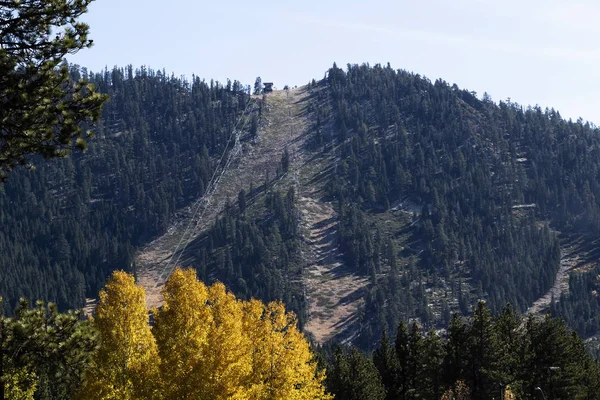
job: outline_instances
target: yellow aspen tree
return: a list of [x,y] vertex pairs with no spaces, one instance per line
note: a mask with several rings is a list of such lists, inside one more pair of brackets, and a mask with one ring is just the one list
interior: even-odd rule
[[191,269],[184,270],[177,268],[168,280],[162,292],[165,303],[161,309],[155,312],[155,324],[152,331],[157,341],[161,362],[161,372],[164,383],[163,395],[165,399],[205,398],[205,362],[206,352],[211,350],[208,346],[208,337],[212,323],[212,313],[207,303],[208,299],[208,291],[205,285],[196,279],[196,272]]
[[211,310],[212,318],[202,368],[202,377],[206,390],[202,399],[247,399],[245,385],[251,372],[251,354],[249,338],[244,331],[242,302],[237,300],[233,294],[227,291],[223,283],[217,282],[208,288],[208,304]]
[[286,313],[283,303],[279,302],[272,302],[265,306],[261,301],[252,300],[244,305],[245,331],[250,337],[252,360],[252,373],[248,388],[251,399],[277,400],[290,399],[332,399],[330,395],[326,394],[323,386],[324,374],[317,372],[317,367],[307,341],[302,333],[298,331],[296,316],[292,313]]
[[144,288],[135,285],[133,276],[121,271],[115,271],[109,280],[104,290],[100,292],[96,315],[93,323],[100,333],[101,344],[94,360],[94,364],[86,375],[82,389],[78,397],[82,399],[114,399],[125,400],[162,398],[159,391],[160,387],[159,362],[157,346],[149,325]]
[[297,329],[295,315],[286,313],[283,303],[272,303],[267,306],[255,299],[248,302],[238,300],[219,282],[208,288],[196,278],[195,271],[177,268],[169,279],[162,293],[165,300],[164,308],[157,311],[153,331],[158,343],[164,383],[163,395],[168,399],[191,398],[214,399],[329,399],[322,386],[323,374],[318,375],[306,339]]
[[100,333],[101,345],[79,395],[80,399],[198,399],[216,400],[227,399],[246,400],[311,399],[330,400],[323,387],[324,374],[318,372],[306,339],[298,330],[295,315],[286,312],[283,303],[275,302],[265,305],[256,299],[246,302],[239,300],[220,283],[207,287],[196,278],[195,271],[178,269],[174,271],[162,291],[165,301],[163,308],[155,311],[155,327],[150,331],[143,287],[136,286],[132,276],[122,272],[115,272],[101,295],[94,324]]
[[271,371],[272,361],[269,355],[271,339],[268,337],[269,333],[266,328],[267,324],[263,323],[265,315],[265,308],[263,303],[257,300],[253,299],[244,304],[244,331],[251,341],[251,360],[252,370],[246,383],[249,399],[261,399],[267,394],[270,387],[269,380],[269,375]]

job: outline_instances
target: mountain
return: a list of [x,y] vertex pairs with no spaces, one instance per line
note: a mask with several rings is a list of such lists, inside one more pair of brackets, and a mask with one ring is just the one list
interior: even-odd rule
[[[341,204],[342,223],[351,228],[348,235],[340,234],[341,246],[358,269],[375,276],[372,288],[366,298],[367,336],[385,326],[392,332],[399,314],[404,318],[417,315],[425,323],[449,317],[448,308],[466,313],[475,298],[485,299],[494,312],[509,301],[523,313],[550,289],[561,264],[578,274],[595,268],[598,257],[596,242],[598,231],[598,129],[587,124],[565,121],[557,111],[523,107],[509,102],[493,103],[486,94],[481,101],[472,93],[440,80],[433,83],[417,75],[378,66],[373,67],[351,65],[346,72],[334,66],[329,72],[320,110],[330,118],[329,141],[339,144],[340,166],[332,178],[330,193]],[[382,266],[377,246],[401,248],[399,267],[397,257],[388,257]],[[378,233],[402,219],[394,216],[403,209],[412,211],[411,223]],[[327,129],[315,127],[318,140]],[[412,294],[414,305],[405,299],[406,293]],[[376,276],[387,268],[395,273]],[[596,325],[592,316],[585,324]]]
[[600,334],[598,290],[598,235],[600,228],[600,133],[594,125],[564,120],[557,111],[523,106],[507,101],[496,102],[440,80],[435,81],[388,66],[349,65],[345,71],[334,65],[323,80],[299,88],[250,97],[239,82],[222,84],[180,80],[145,68],[135,71],[130,67],[94,74],[73,66],[73,74],[87,75],[110,98],[88,153],[44,164],[36,170],[13,173],[0,196],[0,218],[5,228],[0,235],[1,294],[14,306],[19,296],[57,301],[62,308],[83,306],[85,297],[93,298],[112,269],[132,270],[149,293],[149,301],[156,305],[161,303],[160,290],[168,274],[178,264],[194,267],[203,281],[221,280],[242,299],[282,300],[298,314],[301,325],[320,343],[333,338],[372,349],[384,330],[394,335],[400,321],[415,320],[427,328],[448,326],[452,312],[467,313],[482,298],[495,314],[510,302],[518,311],[539,313],[549,308],[588,339]]
[[116,269],[130,269],[135,249],[166,229],[173,213],[203,193],[208,182],[215,156],[222,153],[241,107],[245,106],[248,97],[237,82],[226,86],[197,80],[189,82],[144,68],[134,70],[130,67],[92,74],[73,65],[72,74],[75,79],[84,74],[101,91],[110,95],[111,99],[104,107],[101,123],[96,127],[96,138],[89,151],[60,161],[46,162],[38,159],[36,171],[19,170],[13,173],[0,194],[0,218],[3,228],[0,234],[0,291],[6,303],[5,309],[12,310],[21,296],[57,302],[61,308],[82,307],[86,296],[95,296],[110,272]]

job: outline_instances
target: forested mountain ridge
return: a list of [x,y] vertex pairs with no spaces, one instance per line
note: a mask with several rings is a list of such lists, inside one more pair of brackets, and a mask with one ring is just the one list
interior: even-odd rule
[[[398,320],[417,316],[426,327],[448,320],[451,311],[458,310],[465,314],[475,298],[485,299],[493,310],[499,310],[509,301],[522,312],[550,289],[561,261],[561,245],[580,252],[578,260],[569,266],[592,268],[599,256],[593,243],[598,233],[600,140],[598,129],[582,122],[564,121],[558,112],[537,107],[525,109],[509,101],[496,104],[485,94],[481,101],[472,93],[440,80],[433,83],[417,75],[380,66],[350,65],[345,72],[334,65],[322,82],[315,82],[318,116],[313,129],[315,142],[335,151],[340,158],[329,185],[331,197],[337,200],[341,217],[340,246],[355,269],[371,277],[372,285],[367,295],[362,330],[367,345],[379,336],[383,327],[393,332]],[[592,312],[577,315],[590,334],[597,331],[597,322]],[[410,222],[402,222],[401,210],[412,212]],[[558,304],[568,305],[577,294],[573,293]]]
[[[599,215],[599,135],[595,126],[563,120],[555,110],[525,109],[511,102],[495,102],[439,80],[434,82],[414,74],[380,66],[350,65],[345,72],[334,65],[322,81],[312,81],[307,87],[251,97],[239,82],[222,84],[178,79],[143,68],[135,71],[130,67],[96,74],[72,66],[72,75],[85,74],[110,98],[88,153],[13,174],[0,195],[0,217],[5,227],[1,237],[3,278],[0,290],[12,307],[20,296],[58,301],[60,308],[80,307],[86,295],[93,298],[109,272],[119,267],[133,271],[148,290],[160,291],[160,281],[148,274],[142,258],[163,235],[172,235],[154,262],[163,272],[188,222],[195,234],[181,242],[186,248],[174,258],[184,266],[193,266],[204,281],[221,280],[242,299],[284,300],[319,342],[331,338],[350,339],[364,348],[372,348],[384,330],[393,335],[400,321],[417,320],[423,327],[446,327],[454,310],[467,315],[477,299],[485,299],[494,313],[510,302],[522,313],[551,288],[560,265],[570,255],[571,289],[552,308],[585,338],[598,334],[596,249]],[[204,194],[221,156],[229,154],[228,142],[236,125],[240,124],[241,153],[224,172],[208,218],[190,220],[192,207]]]
[[249,97],[238,82],[222,84],[204,82],[197,78],[190,82],[168,76],[163,72],[142,68],[134,71],[131,66],[93,74],[73,65],[70,72],[76,80],[82,74],[96,85],[99,91],[110,95],[111,99],[104,107],[101,120],[96,129],[96,138],[87,153],[52,162],[40,163],[35,171],[19,170],[12,173],[0,196],[0,219],[3,227],[0,237],[1,270],[0,291],[5,301],[5,310],[13,310],[20,296],[57,302],[61,308],[80,308],[86,296],[94,297],[110,272],[116,268],[129,269],[136,248],[164,230],[173,212],[190,202],[203,192],[212,172],[215,155],[221,153],[238,115],[247,103]]

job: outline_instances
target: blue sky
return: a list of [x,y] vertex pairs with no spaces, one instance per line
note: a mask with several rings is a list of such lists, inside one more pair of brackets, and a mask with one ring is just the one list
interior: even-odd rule
[[335,60],[340,67],[350,63],[391,63],[392,67],[416,72],[433,80],[440,78],[481,94],[487,91],[495,101],[509,98],[521,104],[556,108],[565,118],[581,118],[600,124],[600,1],[514,0],[492,1],[477,0],[363,1],[344,0],[246,1],[230,0],[212,1],[170,0],[96,0],[82,19],[90,24],[94,46],[68,59],[97,72],[106,66],[145,65],[177,74],[225,81],[228,77],[251,85],[257,76],[278,86],[306,84],[312,78],[320,79]]

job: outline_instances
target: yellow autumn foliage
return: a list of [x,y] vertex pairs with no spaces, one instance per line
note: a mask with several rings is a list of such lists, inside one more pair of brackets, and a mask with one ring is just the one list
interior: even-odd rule
[[507,385],[504,392],[504,400],[516,400],[516,396],[515,395],[512,391],[510,385]]
[[315,378],[315,365],[311,362],[312,358],[308,343],[302,334],[297,329],[297,322],[294,314],[286,313],[283,303],[273,302],[265,306],[261,301],[252,300],[243,304],[244,310],[244,330],[250,339],[250,352],[252,356],[252,373],[250,377],[248,392],[251,399],[303,399],[326,398],[322,386],[324,375],[319,373]]
[[27,368],[10,368],[4,371],[5,399],[8,400],[34,400],[34,395],[37,389],[37,383],[35,374],[27,370]]
[[[286,312],[283,304],[276,302],[266,305],[256,300],[240,301],[219,282],[209,287],[197,280],[195,271],[178,269],[170,277],[162,291],[165,302],[161,309],[154,311],[154,328],[150,328],[143,289],[135,285],[131,276],[122,272],[116,272],[101,295],[94,324],[101,333],[102,341],[94,370],[86,376],[81,398],[114,399],[246,399],[250,400],[305,399],[332,399],[323,388],[324,374],[318,372],[308,343],[302,333],[298,331],[295,316]],[[134,370],[140,374],[136,380],[131,374]],[[142,364],[148,368],[144,371],[139,371]]]
[[157,382],[160,363],[157,346],[148,321],[148,314],[144,289],[135,284],[133,276],[121,271],[116,271],[109,280],[104,290],[100,292],[98,305],[96,309],[96,316],[93,322],[101,335],[101,345],[94,360],[94,364],[87,373],[79,398],[84,399],[115,399],[124,400],[160,398]]

